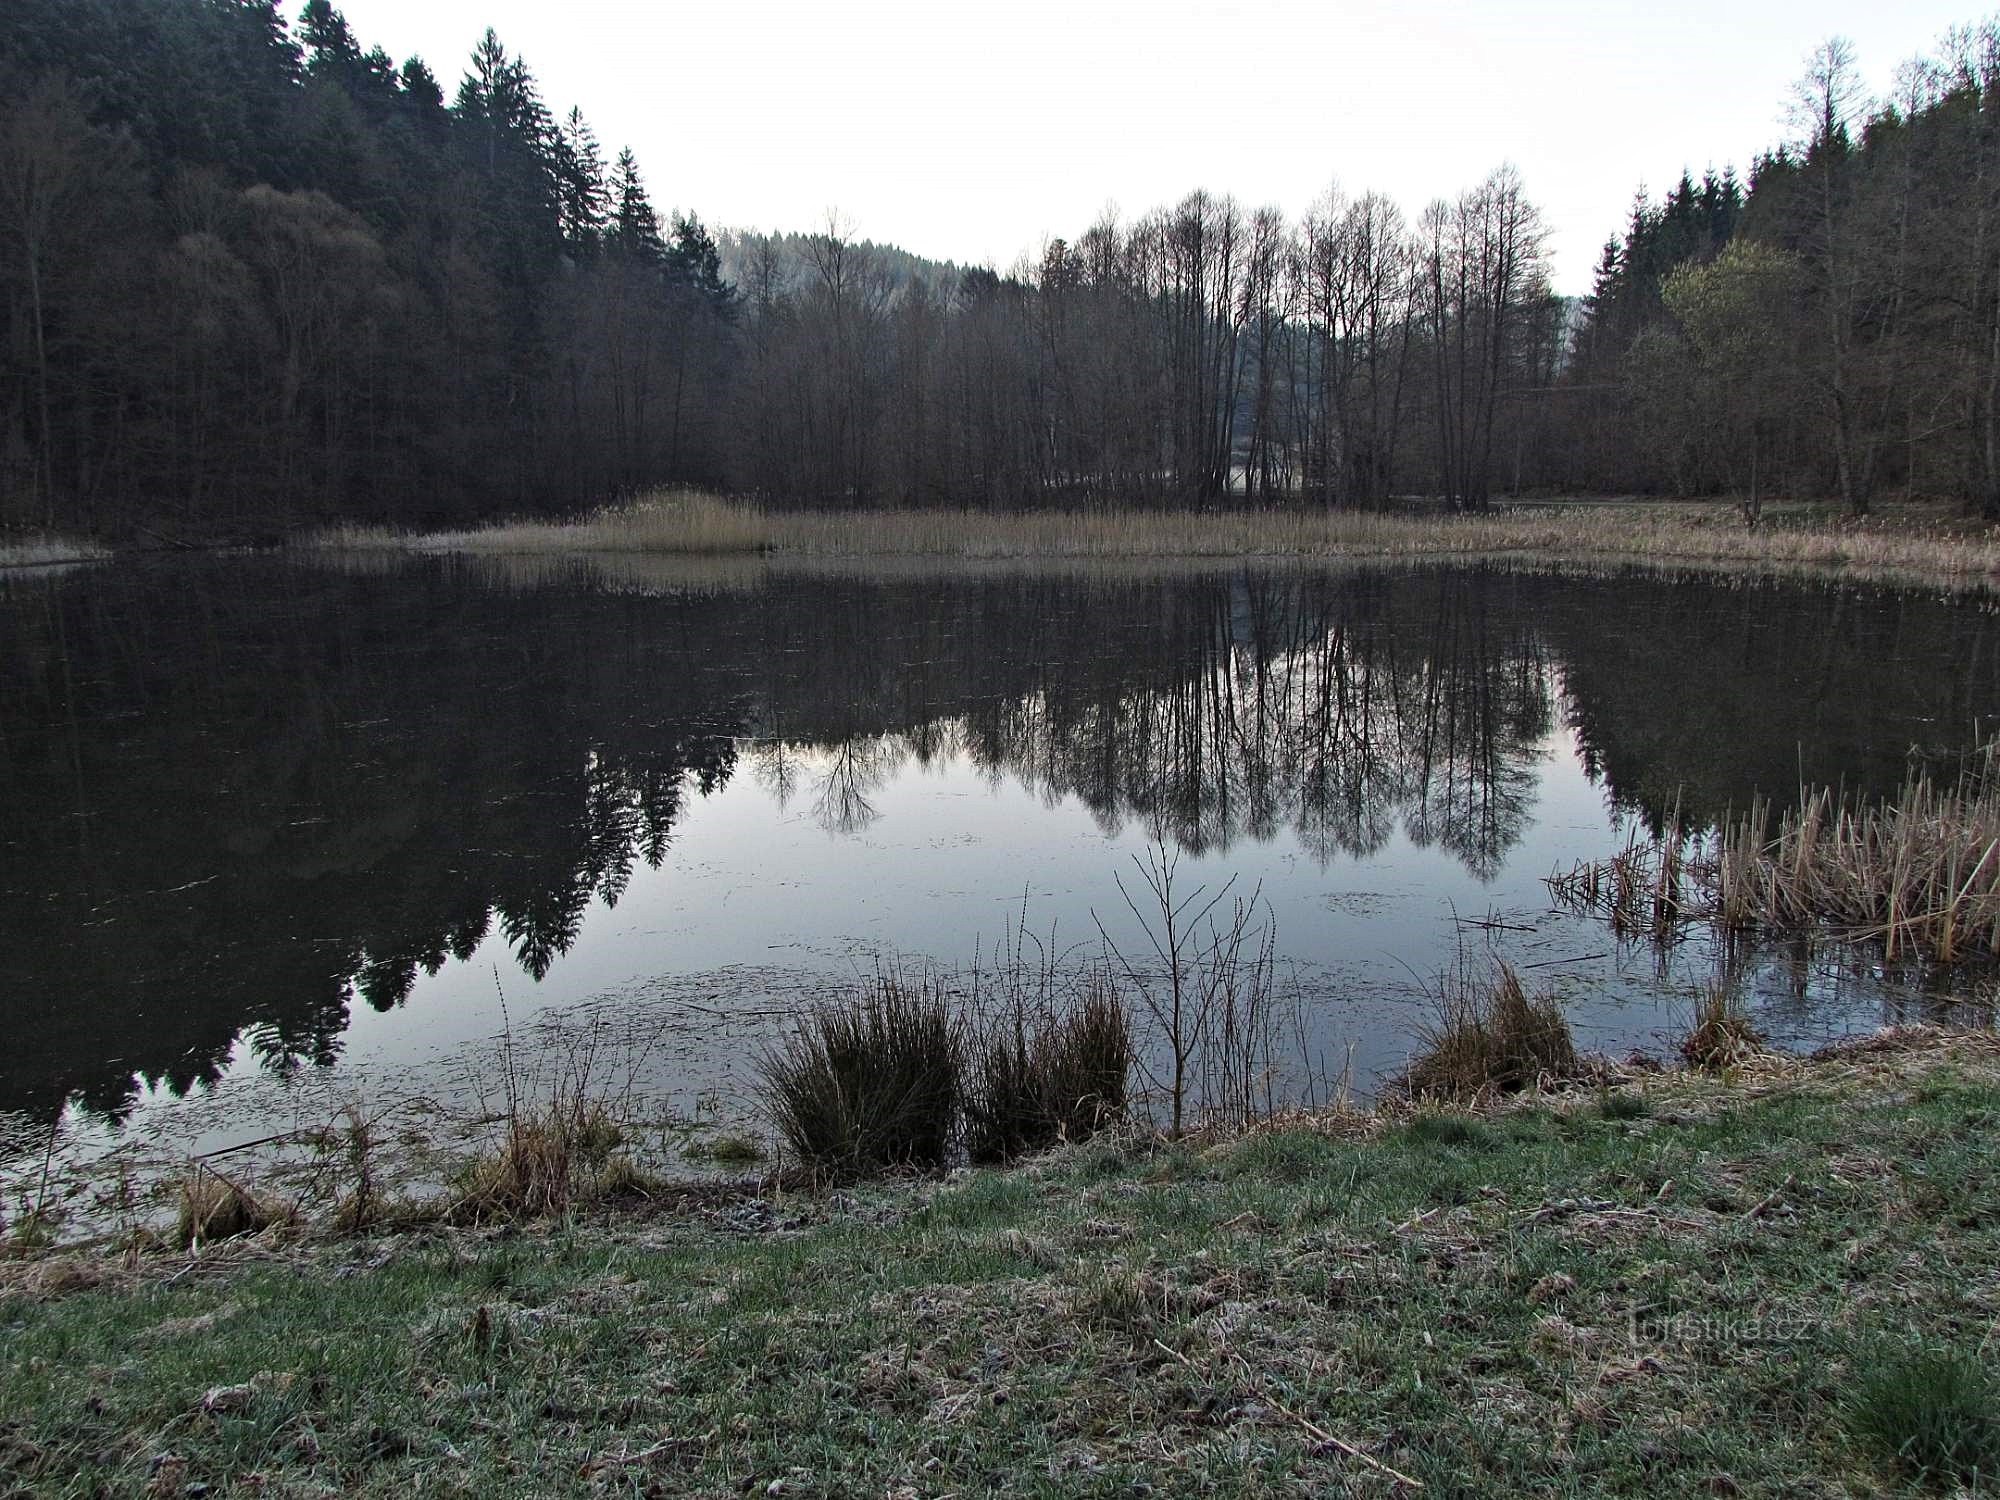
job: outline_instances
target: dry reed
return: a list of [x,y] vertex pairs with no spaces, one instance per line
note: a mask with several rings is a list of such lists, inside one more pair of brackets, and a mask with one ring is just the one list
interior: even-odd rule
[[[644,1055],[629,1056],[623,1086],[606,1076],[617,1039],[602,1016],[574,1035],[544,1031],[538,1038],[544,1048],[534,1062],[523,1065],[501,991],[500,1081],[506,1103],[493,1149],[467,1162],[446,1217],[464,1222],[562,1215],[578,1202],[620,1189],[633,1176],[633,1163],[615,1154],[625,1142],[635,1076]],[[350,1142],[358,1163],[366,1159],[367,1141]]]
[[247,1188],[203,1162],[196,1162],[177,1185],[175,1241],[185,1248],[259,1231],[274,1223],[278,1215]]
[[1198,511],[1120,507],[1004,512],[961,510],[778,510],[686,490],[669,489],[569,522],[512,522],[474,530],[420,534],[349,525],[320,533],[309,541],[323,548],[507,555],[615,553],[712,554],[769,552],[797,557],[946,557],[968,559],[1514,557],[1611,565],[1845,573],[1877,579],[1986,589],[2000,573],[2000,533],[1935,517],[1742,526],[1723,504],[1634,502],[1521,506],[1478,515],[1330,510],[1320,507]]
[[469,530],[422,533],[399,532],[390,528],[349,524],[331,528],[312,537],[312,545],[338,550],[533,556],[570,553],[653,553],[703,555],[758,553],[773,546],[773,531],[763,512],[753,505],[686,489],[656,493],[630,504],[605,508],[575,521],[512,521]]
[[1605,860],[1578,862],[1571,871],[1552,874],[1544,882],[1559,905],[1602,917],[1620,937],[1645,936],[1664,943],[1677,934],[1686,918],[1706,912],[1712,903],[1702,877],[1706,869],[1677,821],[1670,821],[1667,834],[1650,839],[1629,838],[1625,849]]
[[477,1222],[562,1215],[578,1199],[595,1195],[602,1176],[619,1172],[613,1153],[624,1134],[604,1105],[579,1095],[551,1100],[546,1110],[527,1104],[510,1117],[500,1149],[471,1163],[448,1216],[461,1221]]
[[1631,845],[1618,855],[1549,877],[1547,883],[1558,903],[1603,916],[1624,934],[1644,930],[1663,940],[1687,920],[1707,920],[1728,928],[1788,934],[1828,933],[1848,940],[1879,942],[1887,959],[1915,956],[1941,963],[2000,956],[2000,775],[1996,775],[1995,747],[1989,746],[1978,765],[1949,787],[1921,774],[1909,779],[1894,799],[1870,803],[1827,787],[1803,788],[1797,806],[1772,823],[1771,806],[1762,798],[1689,853],[1678,834]]
[[28,535],[10,539],[0,538],[0,569],[55,567],[84,562],[103,560],[111,556],[109,550],[92,541],[52,536]]
[[1707,992],[1697,1007],[1694,1021],[1680,1046],[1682,1057],[1691,1067],[1715,1073],[1738,1065],[1763,1053],[1764,1036],[1750,1021],[1732,990],[1718,985]]
[[1774,837],[1767,837],[1769,806],[1760,803],[1725,832],[1715,865],[1714,885],[1719,918],[1730,925],[1796,931],[1822,925],[1852,938],[1879,940],[1888,959],[1917,954],[1944,963],[1975,955],[2000,958],[2000,788],[1989,766],[1943,789],[1924,776],[1914,777],[1889,803],[1859,804],[1824,786],[1805,793],[1798,808],[1782,816]]

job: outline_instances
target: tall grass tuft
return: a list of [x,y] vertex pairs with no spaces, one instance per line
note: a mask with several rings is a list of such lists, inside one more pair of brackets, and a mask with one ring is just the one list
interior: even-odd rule
[[1059,1138],[1073,1142],[1088,1138],[1123,1113],[1135,1051],[1130,1015],[1124,1001],[1108,975],[1094,976],[1075,1009],[1057,1023],[1046,1049],[1045,1074],[1049,1107]]
[[624,1134],[603,1105],[580,1094],[552,1098],[544,1105],[527,1102],[510,1116],[498,1150],[475,1160],[467,1170],[451,1214],[455,1219],[476,1221],[553,1216],[566,1212],[608,1168]]
[[962,1030],[938,981],[888,973],[851,1000],[815,1009],[790,1043],[766,1050],[758,1059],[759,1089],[781,1135],[801,1160],[821,1175],[842,1179],[893,1169],[933,1169],[943,1165],[953,1144],[965,1068]]
[[986,1027],[973,1046],[964,1104],[967,1152],[974,1162],[1001,1162],[1063,1142],[1085,1141],[1124,1111],[1134,1049],[1129,1014],[1108,975],[1091,977],[1075,1007],[1065,1014],[1045,1009],[1036,1014],[1019,1002]]
[[1578,1076],[1578,1060],[1571,1032],[1553,996],[1530,997],[1513,969],[1502,961],[1492,982],[1481,986],[1462,973],[1439,984],[1437,1020],[1420,1028],[1420,1048],[1398,1083],[1400,1093],[1418,1099],[1465,1099],[1492,1092],[1509,1093]]
[[204,1163],[196,1162],[176,1186],[176,1242],[185,1248],[209,1242],[257,1232],[276,1222],[278,1215],[249,1189]]
[[615,1155],[627,1133],[614,1103],[630,1094],[630,1077],[622,1090],[608,1085],[604,1050],[611,1040],[606,1023],[599,1019],[575,1036],[543,1035],[543,1047],[532,1066],[521,1062],[502,993],[501,1079],[505,1107],[494,1147],[468,1164],[448,1217],[472,1222],[562,1215],[573,1205],[629,1178],[632,1164]]
[[1717,1072],[1738,1065],[1763,1051],[1764,1036],[1751,1022],[1733,992],[1721,985],[1708,990],[1698,1005],[1693,1023],[1681,1042],[1680,1050],[1683,1058],[1692,1066],[1706,1071]]
[[1915,1481],[1958,1484],[1978,1493],[2000,1475],[2000,1381],[1973,1355],[1932,1347],[1893,1347],[1866,1357],[1844,1406],[1847,1425],[1855,1436],[1906,1471]]

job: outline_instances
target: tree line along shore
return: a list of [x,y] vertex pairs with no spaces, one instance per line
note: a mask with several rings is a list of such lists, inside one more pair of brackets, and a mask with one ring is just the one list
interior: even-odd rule
[[430,530],[517,516],[567,516],[662,486],[692,485],[799,507],[982,511],[1248,507],[1374,512],[1412,493],[1475,514],[1497,497],[1536,494],[1728,496],[1754,518],[1770,499],[1825,499],[1853,517],[1910,498],[1985,517],[2000,509],[2000,414],[1993,399],[2000,289],[1989,255],[2000,150],[2000,35],[1990,23],[1958,29],[1900,71],[1893,97],[1868,99],[1846,44],[1825,42],[1802,65],[1786,132],[1737,170],[1686,176],[1613,227],[1588,296],[1555,293],[1532,184],[1504,165],[1456,196],[1413,207],[1382,191],[1332,192],[1293,215],[1204,189],[1133,218],[1047,228],[1041,253],[1018,266],[961,268],[867,240],[837,219],[793,235],[710,228],[692,209],[662,215],[636,156],[598,141],[581,106],[546,99],[528,63],[488,31],[457,67],[392,57],[319,0],[290,15],[273,0],[18,0],[0,21],[0,530],[150,543],[258,539],[340,521]]

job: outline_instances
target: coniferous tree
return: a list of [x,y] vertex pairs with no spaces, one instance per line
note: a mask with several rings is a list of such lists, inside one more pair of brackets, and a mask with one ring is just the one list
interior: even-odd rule
[[677,212],[672,223],[672,242],[667,252],[667,264],[670,278],[675,284],[689,288],[701,297],[713,312],[725,316],[734,313],[735,289],[722,277],[720,252],[713,237],[696,215]]
[[617,155],[611,186],[611,241],[621,255],[631,261],[651,266],[664,264],[666,252],[657,213],[651,202],[634,152],[627,146]]
[[562,123],[556,146],[559,209],[563,243],[571,256],[586,257],[598,250],[609,219],[610,193],[599,143],[579,107],[573,107]]

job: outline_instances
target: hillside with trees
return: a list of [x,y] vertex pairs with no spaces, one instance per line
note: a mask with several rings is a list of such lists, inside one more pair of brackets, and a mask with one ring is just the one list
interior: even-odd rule
[[1881,497],[1940,497],[2000,515],[2000,32],[1968,29],[1902,70],[1893,100],[1866,102],[1844,44],[1822,46],[1800,82],[1791,136],[1736,174],[1687,175],[1657,202],[1642,196],[1580,303],[1551,291],[1541,215],[1511,167],[1412,216],[1384,193],[1331,191],[1299,219],[1203,190],[1138,217],[1074,227],[1010,273],[954,266],[860,240],[836,221],[808,234],[711,233],[693,213],[660,214],[639,160],[598,142],[581,107],[552,108],[525,62],[488,31],[455,82],[361,42],[329,0],[309,0],[293,23],[269,0],[16,0],[0,18],[0,369],[0,525],[129,537],[257,535],[348,516],[413,525],[583,507],[665,482],[692,482],[794,505],[1015,507],[1054,504],[1383,506],[1414,494],[1477,510],[1498,494],[1594,492],[1737,496],[1753,516],[1766,495],[1833,496],[1857,514]]
[[364,49],[328,0],[308,0],[294,29],[269,0],[15,0],[0,18],[0,240],[8,337],[0,386],[0,522],[102,532],[141,527],[216,532],[351,514],[431,521],[600,495],[666,475],[721,480],[717,397],[726,377],[732,304],[709,233],[692,216],[661,224],[630,151],[608,160],[580,110],[555,115],[526,65],[488,31],[450,91],[422,61]]

